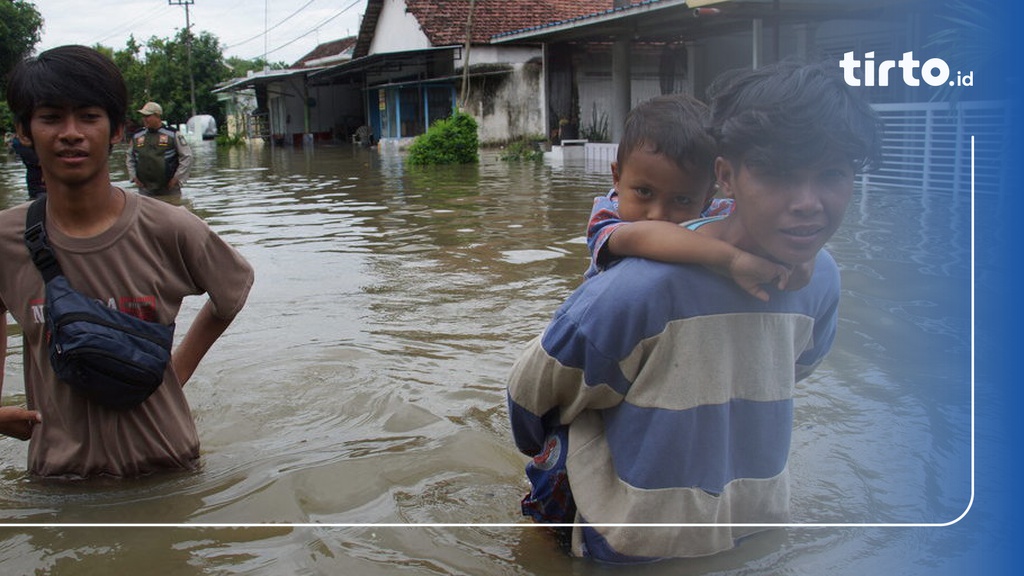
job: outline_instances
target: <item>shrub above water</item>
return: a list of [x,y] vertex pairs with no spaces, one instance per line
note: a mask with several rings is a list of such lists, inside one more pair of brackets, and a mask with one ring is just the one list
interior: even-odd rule
[[522,161],[534,161],[543,158],[543,152],[539,149],[537,140],[533,140],[524,137],[510,142],[505,146],[500,156],[501,159],[509,162]]
[[462,112],[457,112],[449,118],[438,120],[432,124],[425,134],[416,137],[409,149],[408,163],[415,165],[458,164],[478,163],[479,162],[477,124],[473,117]]

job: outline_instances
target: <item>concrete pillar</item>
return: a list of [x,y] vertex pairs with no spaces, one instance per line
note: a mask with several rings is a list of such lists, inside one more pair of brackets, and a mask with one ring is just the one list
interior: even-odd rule
[[686,64],[687,75],[686,79],[687,93],[702,100],[703,92],[697,93],[697,80],[698,64],[696,52],[699,49],[697,44],[693,42],[688,42],[685,44],[686,48],[687,63]]
[[796,39],[795,55],[800,58],[807,59],[816,52],[815,39],[817,27],[815,24],[796,24],[794,28]]
[[631,88],[630,39],[617,39],[613,45],[612,60],[612,85],[613,95],[610,121],[611,127],[611,138],[613,142],[620,142],[625,119],[631,107]]
[[542,44],[542,66],[540,82],[540,93],[538,101],[538,105],[541,113],[540,118],[540,124],[542,128],[542,133],[546,137],[550,136],[550,128],[552,124],[550,117],[550,107],[548,103],[548,96],[550,61],[549,62],[550,44],[546,42]]

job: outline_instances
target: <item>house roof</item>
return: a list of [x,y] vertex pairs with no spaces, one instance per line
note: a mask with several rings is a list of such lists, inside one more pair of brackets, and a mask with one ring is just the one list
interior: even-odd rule
[[[474,0],[471,42],[478,44],[487,44],[492,37],[503,32],[522,29],[547,23],[567,20],[612,9],[615,0]],[[431,45],[436,47],[461,44],[465,43],[465,34],[470,5],[469,0],[405,0],[408,12],[415,17]],[[385,0],[368,0],[354,53],[354,58],[367,56]]]
[[357,37],[354,36],[344,38],[335,40],[318,45],[310,52],[300,58],[291,65],[290,68],[304,68],[316,65],[316,62],[333,57],[343,57],[346,51],[351,51],[356,43]]
[[[584,27],[591,28],[598,24],[609,22],[627,22],[622,30],[628,30],[632,26],[631,18],[638,14],[671,9],[678,11],[689,8],[690,4],[706,4],[711,2],[695,2],[691,0],[636,0],[636,1],[574,17],[560,20],[550,20],[521,28],[504,30],[494,35],[491,40],[498,43],[511,39],[532,39],[536,37],[548,41],[555,37],[564,38],[566,31]],[[694,12],[687,9],[685,13],[688,19]],[[668,26],[674,27],[678,24],[673,23]],[[659,13],[658,19],[664,17]],[[589,36],[590,31],[583,33]]]
[[289,68],[287,69],[271,70],[252,72],[245,77],[233,79],[221,85],[210,92],[214,93],[234,92],[255,87],[260,85],[283,81],[293,77],[300,77],[305,75],[312,69]]
[[[399,71],[406,67],[414,67],[419,64],[434,62],[452,62],[453,54],[462,50],[462,46],[446,46],[411,51],[379,53],[355,59],[313,72],[308,75],[311,85],[329,84],[337,78],[349,76],[357,73],[376,72],[386,69],[393,71]],[[438,63],[438,69],[443,67]]]
[[321,44],[295,62],[289,68],[250,72],[246,77],[231,79],[212,91],[213,93],[232,92],[274,82],[280,82],[292,77],[301,77],[311,72],[321,70],[332,65],[351,59],[351,51],[356,41],[355,35]]
[[776,2],[772,0],[635,0],[629,4],[560,21],[553,20],[517,29],[508,29],[494,35],[490,40],[495,44],[580,41],[593,42],[611,41],[618,38],[640,36],[649,42],[672,42],[706,36],[722,35],[749,28],[751,20],[761,19],[770,24],[775,21],[802,21],[870,17],[885,6],[913,3],[920,0],[788,0]]

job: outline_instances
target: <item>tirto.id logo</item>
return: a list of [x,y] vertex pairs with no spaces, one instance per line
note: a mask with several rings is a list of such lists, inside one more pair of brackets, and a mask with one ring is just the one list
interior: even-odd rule
[[876,63],[874,51],[865,53],[863,60],[854,59],[854,52],[850,51],[845,53],[839,64],[843,71],[845,82],[852,87],[890,86],[890,75],[896,67],[902,71],[897,73],[905,85],[915,87],[920,85],[921,81],[930,86],[936,87],[944,85],[969,87],[973,86],[973,70],[962,73],[958,69],[954,80],[951,76],[949,65],[942,58],[932,58],[922,62],[914,58],[913,52],[905,52],[900,60],[884,60]]

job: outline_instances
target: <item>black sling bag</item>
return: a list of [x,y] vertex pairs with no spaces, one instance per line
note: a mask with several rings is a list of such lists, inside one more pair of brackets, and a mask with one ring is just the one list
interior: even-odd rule
[[97,403],[119,410],[127,410],[141,403],[159,387],[171,355],[174,327],[145,321],[107,306],[95,299],[79,293],[70,286],[47,240],[44,222],[46,198],[44,194],[30,205],[26,219],[25,242],[45,283],[45,316],[50,363],[59,379]]

